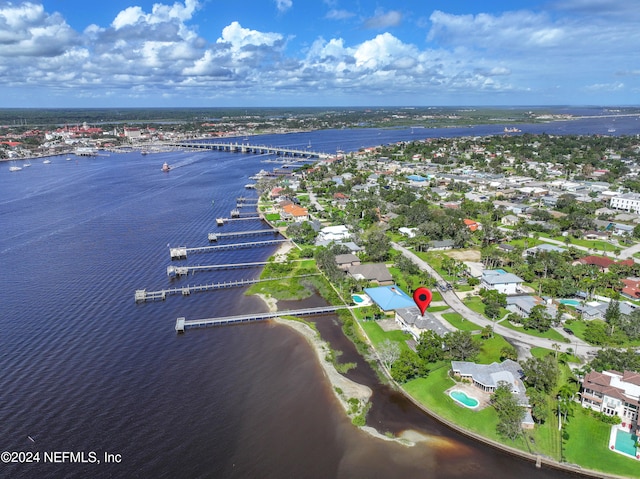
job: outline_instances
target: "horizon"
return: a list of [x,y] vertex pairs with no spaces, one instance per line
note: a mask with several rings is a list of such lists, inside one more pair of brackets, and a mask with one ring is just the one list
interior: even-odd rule
[[516,6],[505,0],[454,3],[438,0],[426,4],[411,2],[399,6],[391,0],[379,0],[371,6],[355,0],[246,0],[236,3],[213,0],[184,0],[173,3],[149,0],[116,0],[87,7],[78,0],[0,0],[0,91],[3,108],[244,108],[248,107],[317,108],[395,107],[399,105],[503,107],[565,105],[634,105],[640,93],[640,70],[632,61],[640,47],[640,11],[631,3],[590,0],[523,0]]

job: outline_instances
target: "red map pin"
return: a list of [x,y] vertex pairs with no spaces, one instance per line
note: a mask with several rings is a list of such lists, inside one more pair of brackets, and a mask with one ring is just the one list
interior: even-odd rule
[[413,294],[413,298],[421,313],[422,316],[429,305],[432,299],[432,292],[428,289],[424,287],[420,287],[415,290]]

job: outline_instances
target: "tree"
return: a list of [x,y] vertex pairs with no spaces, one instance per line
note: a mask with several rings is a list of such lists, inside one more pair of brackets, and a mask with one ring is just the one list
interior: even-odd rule
[[400,355],[400,347],[398,343],[389,339],[385,339],[379,346],[377,349],[380,360],[386,369],[389,370],[395,362],[399,359]]
[[444,337],[444,344],[450,358],[454,360],[466,361],[475,357],[480,350],[480,346],[473,338],[470,331],[462,331],[458,330],[456,331],[447,333]]
[[616,328],[620,323],[621,316],[619,302],[615,299],[610,301],[604,316],[604,319],[608,326],[608,335],[612,336]]
[[542,358],[530,358],[526,360],[521,364],[525,377],[525,382],[535,389],[546,393],[550,393],[556,385],[560,372],[556,359],[552,355],[548,355]]
[[433,363],[443,359],[444,357],[443,342],[443,338],[432,330],[427,330],[422,332],[416,346],[416,352],[423,360],[429,363]]
[[406,349],[401,352],[399,357],[393,364],[391,368],[391,375],[394,380],[400,383],[403,383],[415,378],[427,376],[429,372],[425,362],[413,351],[409,349]]
[[534,306],[531,310],[529,315],[523,322],[525,329],[534,329],[538,331],[543,332],[547,331],[551,326],[553,318],[547,313],[545,305],[539,304]]
[[361,234],[361,240],[365,249],[368,258],[372,261],[377,262],[386,260],[389,256],[390,240],[382,229],[377,226],[373,226]]
[[492,396],[490,401],[498,415],[499,421],[496,429],[499,434],[512,440],[514,440],[521,434],[522,422],[525,412],[524,407],[519,405],[517,397],[512,394],[510,384],[506,382],[501,381]]
[[530,388],[527,393],[531,407],[531,413],[535,421],[540,424],[544,423],[548,418],[549,414],[548,399],[548,395],[545,393],[532,388]]

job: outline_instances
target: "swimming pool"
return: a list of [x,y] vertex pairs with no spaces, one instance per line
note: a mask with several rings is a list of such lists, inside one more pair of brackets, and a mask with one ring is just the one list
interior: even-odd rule
[[558,301],[562,304],[568,305],[571,306],[578,306],[580,305],[580,301],[579,300],[571,299],[561,299]]
[[355,303],[360,303],[364,302],[364,300],[361,296],[357,295],[352,295],[352,298]]
[[637,436],[629,432],[619,429],[616,431],[615,444],[615,449],[618,451],[633,457],[636,457],[636,447],[635,445],[638,438]]
[[468,408],[474,408],[479,405],[479,401],[476,399],[467,395],[464,391],[455,390],[449,392],[450,397],[459,403]]

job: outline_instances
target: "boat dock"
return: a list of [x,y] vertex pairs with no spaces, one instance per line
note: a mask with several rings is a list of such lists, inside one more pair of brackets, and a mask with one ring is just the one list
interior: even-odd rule
[[220,270],[243,269],[265,266],[268,262],[251,262],[247,263],[238,263],[224,264],[208,265],[186,266],[175,266],[171,265],[167,267],[167,275],[170,277],[176,277],[188,275],[190,273],[194,273],[198,271],[213,271]]
[[251,220],[262,219],[261,215],[255,216],[253,213],[252,216],[248,217],[233,217],[227,218],[219,217],[221,218],[216,218],[216,222],[218,226],[223,226],[226,222],[235,221],[240,221]]
[[328,314],[339,310],[352,308],[352,306],[341,305],[343,306],[328,306],[295,310],[290,310],[243,315],[213,318],[189,320],[183,317],[176,318],[175,331],[182,334],[187,328],[200,327],[206,327],[245,323],[266,320],[282,316],[304,316]]
[[[245,286],[263,282],[295,278],[293,277],[281,277],[279,278],[251,279],[244,279],[233,281],[204,284],[192,286],[194,285],[164,289],[155,291],[148,291],[145,289],[135,290],[135,303],[159,300],[165,300],[168,295],[177,295],[188,296],[193,292],[198,292],[207,291]],[[317,273],[305,275],[295,276],[296,277],[303,277],[317,275]]]
[[183,259],[187,257],[188,253],[200,253],[213,251],[256,247],[261,246],[265,246],[292,241],[287,238],[281,238],[279,239],[267,240],[243,243],[235,243],[231,244],[188,248],[184,247],[170,248],[170,256],[172,260],[177,259]]
[[261,230],[245,231],[222,233],[208,233],[208,240],[211,242],[217,241],[219,239],[224,237],[228,238],[244,236],[249,235],[254,235],[273,234],[277,234],[280,232],[276,229],[265,229]]
[[243,217],[247,218],[247,217],[256,219],[260,218],[260,214],[257,212],[240,212],[239,208],[236,207],[235,209],[231,210],[230,215],[231,218],[239,218]]

